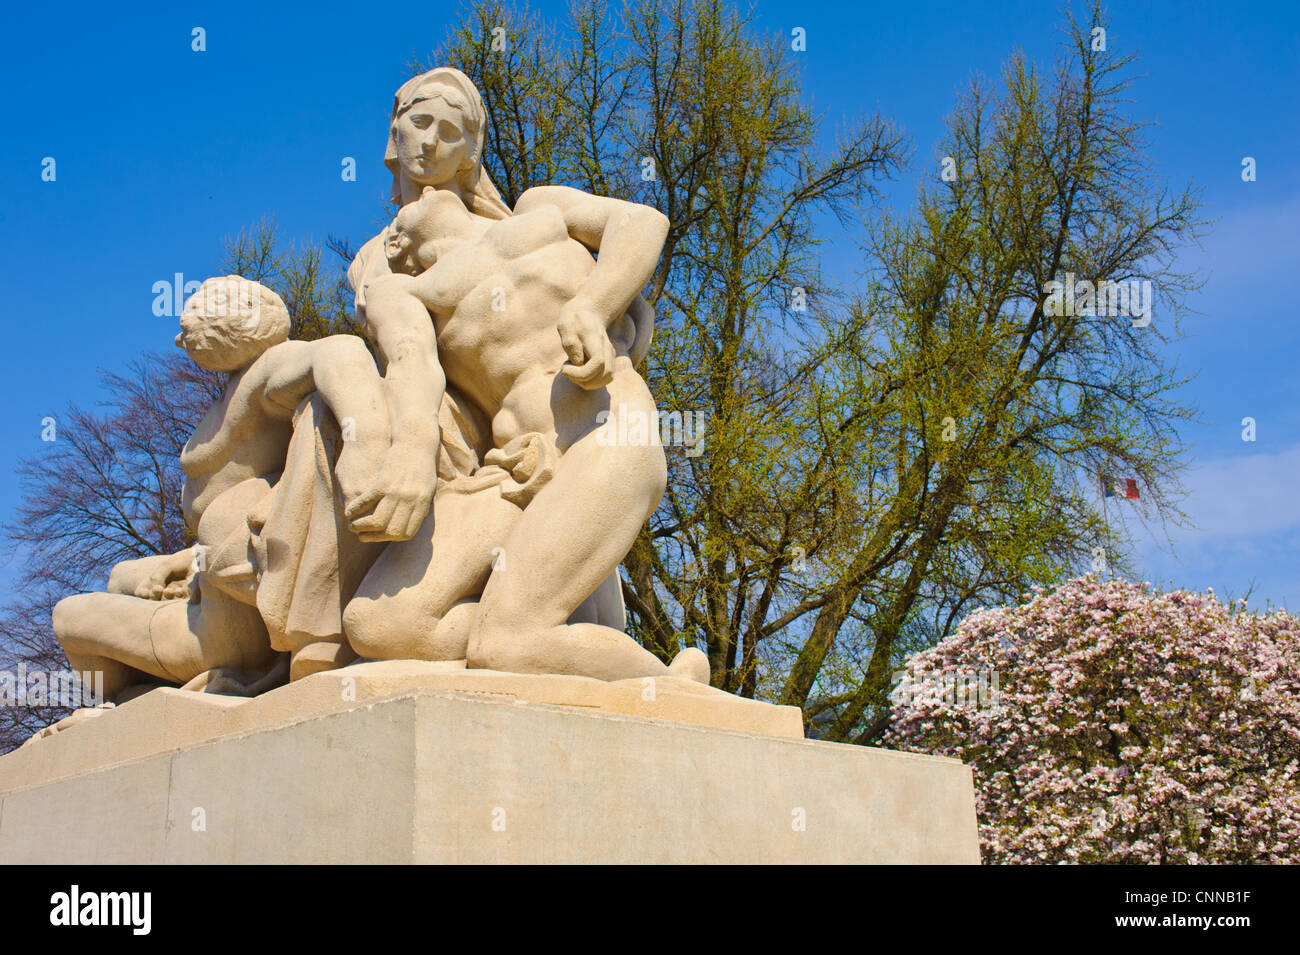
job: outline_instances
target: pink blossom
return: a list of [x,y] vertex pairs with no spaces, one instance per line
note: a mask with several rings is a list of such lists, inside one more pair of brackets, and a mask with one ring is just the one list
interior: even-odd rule
[[[980,611],[968,617],[950,638],[913,658],[894,696],[894,715],[885,745],[962,759],[974,770],[983,857],[989,863],[1300,863],[1300,620],[1279,611],[1264,615],[1222,603],[1211,593],[1155,592],[1149,586],[1088,576],[1037,594],[1023,606]],[[990,668],[999,672],[1000,696],[978,709],[931,691],[940,674]]]

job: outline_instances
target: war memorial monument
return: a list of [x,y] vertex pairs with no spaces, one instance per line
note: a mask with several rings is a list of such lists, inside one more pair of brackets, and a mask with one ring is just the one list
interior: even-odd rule
[[357,336],[291,341],[287,308],[273,291],[240,276],[211,277],[185,304],[176,341],[200,367],[229,374],[227,384],[184,447],[184,516],[196,543],[182,552],[118,563],[101,593],[70,595],[55,607],[54,630],[74,669],[102,673],[108,705],[80,710],[0,759],[0,859],[6,863],[689,862],[979,862],[971,770],[952,760],[805,739],[801,712],[712,689],[705,654],[690,647],[666,664],[627,635],[618,567],[665,491],[665,451],[628,422],[658,414],[638,367],[653,338],[654,312],[639,295],[658,260],[669,222],[658,210],[557,185],[532,188],[507,207],[481,164],[486,117],[478,91],[460,71],[441,67],[412,78],[395,93],[384,161],[392,174],[396,219],[361,248],[347,274],[373,351]]

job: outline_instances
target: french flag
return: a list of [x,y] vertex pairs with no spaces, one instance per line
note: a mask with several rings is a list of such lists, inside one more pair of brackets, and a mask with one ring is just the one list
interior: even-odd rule
[[[1118,497],[1118,483],[1114,477],[1103,472],[1100,476],[1104,498]],[[1133,478],[1124,478],[1124,497],[1128,499],[1139,499],[1140,497],[1137,479]]]

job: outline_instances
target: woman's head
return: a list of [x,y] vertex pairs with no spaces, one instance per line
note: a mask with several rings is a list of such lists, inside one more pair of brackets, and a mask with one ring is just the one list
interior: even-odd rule
[[441,67],[419,75],[404,83],[394,98],[385,163],[394,176],[392,200],[399,203],[417,197],[425,186],[455,190],[472,212],[498,219],[510,213],[481,165],[486,122],[486,112],[476,88],[466,75],[451,67]]

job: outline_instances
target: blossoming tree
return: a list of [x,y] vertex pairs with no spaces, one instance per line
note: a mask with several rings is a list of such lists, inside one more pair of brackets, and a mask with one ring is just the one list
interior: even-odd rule
[[962,759],[974,769],[983,858],[988,863],[1273,863],[1300,861],[1300,621],[1282,612],[1251,613],[1206,594],[1178,591],[1162,593],[1118,579],[1103,581],[1089,574],[1013,608],[980,611],[967,618],[954,635],[914,658],[893,692],[894,716],[885,745]]

